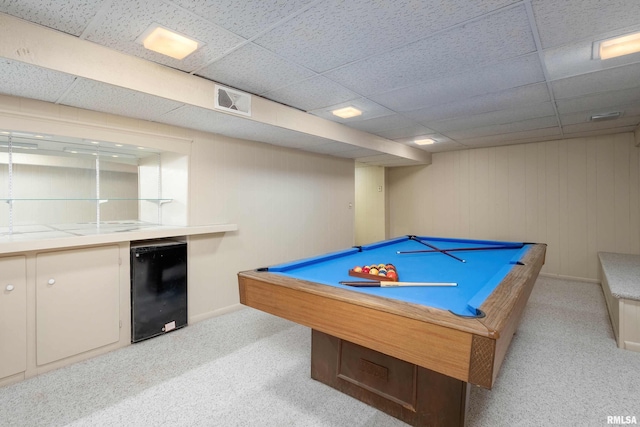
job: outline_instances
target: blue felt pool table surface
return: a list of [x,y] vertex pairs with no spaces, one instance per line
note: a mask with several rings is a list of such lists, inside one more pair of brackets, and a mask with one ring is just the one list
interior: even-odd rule
[[[431,307],[449,311],[462,316],[476,316],[481,305],[530,248],[531,244],[519,242],[443,238],[423,236],[404,236],[380,242],[269,267],[269,272],[303,280],[346,289],[353,291]],[[395,265],[400,282],[455,282],[458,286],[436,287],[354,287],[340,284],[341,281],[365,280],[348,275],[349,270],[355,267],[382,263]],[[434,251],[421,242],[425,242],[441,250],[467,248],[474,250],[447,252],[465,261],[462,262],[442,252]],[[401,251],[430,251],[432,252],[397,253]],[[489,248],[480,250],[472,248]]]

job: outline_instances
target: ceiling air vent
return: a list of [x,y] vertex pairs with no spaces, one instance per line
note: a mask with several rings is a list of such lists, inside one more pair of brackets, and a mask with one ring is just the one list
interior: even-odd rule
[[247,93],[241,92],[233,89],[218,85],[215,85],[215,109],[248,116],[251,116],[251,95]]
[[621,112],[610,112],[606,113],[592,115],[589,120],[595,122],[600,121],[613,120],[618,118],[621,116]]

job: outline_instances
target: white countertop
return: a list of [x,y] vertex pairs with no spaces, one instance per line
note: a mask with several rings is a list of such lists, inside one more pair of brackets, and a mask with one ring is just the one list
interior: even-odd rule
[[0,255],[5,254],[74,247],[88,246],[129,241],[196,235],[220,233],[238,230],[237,224],[216,224],[197,226],[168,226],[152,225],[134,221],[125,221],[101,224],[97,228],[95,223],[50,225],[38,225],[17,227],[11,235],[0,231]]

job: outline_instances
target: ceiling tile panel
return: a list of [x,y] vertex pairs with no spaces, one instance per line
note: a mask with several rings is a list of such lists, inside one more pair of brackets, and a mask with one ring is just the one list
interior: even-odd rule
[[415,124],[406,126],[399,128],[380,131],[375,132],[375,134],[383,137],[389,139],[395,140],[405,138],[409,138],[421,136],[425,136],[436,132],[434,130],[425,126],[415,123]]
[[[309,113],[317,116],[323,118],[345,124],[350,125],[356,122],[362,121],[394,114],[394,112],[366,98],[360,98],[351,100],[319,109],[309,111]],[[349,107],[350,106],[358,109],[363,112],[361,115],[354,117],[345,119],[334,115],[332,112],[337,109]]]
[[619,133],[634,132],[637,128],[637,126],[628,126],[624,127],[619,127],[602,129],[585,131],[578,132],[572,133],[564,133],[563,138],[574,138],[589,137],[601,135],[610,135]]
[[551,102],[534,104],[517,107],[504,110],[496,111],[449,120],[430,123],[430,127],[441,133],[445,133],[457,130],[465,130],[494,125],[506,124],[514,122],[518,122],[533,118],[546,117],[555,115],[555,111]]
[[237,88],[241,87],[243,91],[247,91],[259,95],[270,90],[274,90],[291,83],[312,77],[316,73],[284,60],[260,47],[249,43],[216,61],[203,69],[199,70],[196,74],[226,85]]
[[330,78],[363,95],[375,94],[415,85],[438,78],[444,77],[530,53],[535,51],[535,44],[524,7],[508,8],[501,12],[489,15],[479,20],[442,32],[399,49],[372,57],[343,67],[325,74]]
[[433,153],[452,151],[461,150],[467,148],[467,147],[460,143],[455,141],[450,141],[446,142],[440,142],[426,146],[420,147],[425,151]]
[[368,0],[328,0],[319,3],[301,15],[283,24],[256,40],[257,43],[283,56],[318,72],[323,72],[350,62],[388,50],[423,38],[433,33],[484,14],[490,11],[512,3],[514,0],[437,0],[428,2],[413,0],[403,0],[372,2]]
[[361,98],[357,94],[330,80],[323,76],[318,76],[297,82],[283,88],[264,93],[263,96],[269,99],[307,111],[314,110],[341,103],[346,101]]
[[427,126],[431,123],[447,119],[461,118],[478,114],[521,107],[534,104],[547,102],[551,100],[548,89],[545,83],[539,83],[475,97],[460,101],[414,111],[403,113],[405,116],[415,120]]
[[414,126],[417,124],[410,119],[398,114],[390,115],[374,119],[366,120],[350,123],[349,126],[363,131],[376,134],[379,132]]
[[30,98],[50,102],[55,102],[67,89],[75,80],[74,76],[11,60],[0,58],[0,93],[8,95]]
[[[563,126],[565,126],[583,123],[589,123],[592,115],[597,114],[603,111],[593,110],[591,111],[587,111],[560,115],[560,119]],[[624,105],[616,106],[615,110],[621,112],[621,118],[631,117],[636,116],[640,116],[640,103],[633,105]]]
[[243,1],[231,0],[173,0],[174,3],[198,15],[219,26],[248,39],[266,30],[278,22],[305,9],[309,5],[319,2],[316,0],[247,0]]
[[154,121],[163,114],[184,105],[178,102],[100,82],[79,78],[59,102],[62,104],[97,111]]
[[70,34],[80,36],[104,3],[110,3],[99,0],[83,0],[71,1],[41,0],[0,0],[0,12],[6,13],[23,19],[32,22]]
[[549,116],[504,124],[479,127],[467,130],[454,131],[445,133],[445,135],[454,140],[464,141],[462,140],[476,137],[497,135],[511,133],[527,131],[548,128],[557,127],[558,123],[556,116]]
[[552,82],[552,87],[555,99],[572,98],[602,92],[608,92],[625,89],[640,87],[640,63],[621,67],[590,73],[574,77],[559,80]]
[[545,49],[592,37],[596,34],[609,32],[616,29],[637,25],[640,14],[640,2],[636,0],[538,0],[531,0],[535,19],[540,35],[542,45]]
[[354,147],[354,150],[342,151],[331,154],[338,157],[357,159],[362,159],[368,157],[381,155],[380,152],[364,148],[360,148]]
[[384,93],[371,95],[370,98],[391,109],[401,112],[434,106],[457,101],[492,92],[497,92],[511,88],[544,81],[544,75],[537,53],[520,57],[500,63],[499,66],[493,65],[460,74],[439,78],[420,85],[407,87]]
[[580,123],[578,124],[563,126],[563,131],[567,134],[607,129],[612,129],[618,127],[626,127],[631,126],[636,127],[640,122],[640,116],[632,116],[630,117],[625,117],[615,120],[595,122]]
[[596,94],[570,99],[561,99],[556,102],[557,107],[560,114],[566,114],[584,111],[597,111],[601,112],[612,111],[616,111],[619,106],[638,104],[640,101],[640,87],[635,88]]
[[[96,23],[92,25],[85,35],[87,40],[139,57],[171,67],[185,71],[192,71],[200,68],[232,48],[246,41],[245,39],[231,33],[170,3],[150,0],[130,0],[114,2],[106,15]],[[157,23],[204,43],[204,46],[181,61],[166,56],[146,49],[136,41],[145,30],[153,23]]]
[[560,129],[557,127],[551,127],[531,130],[518,132],[513,132],[483,137],[474,137],[466,139],[461,139],[460,142],[466,146],[474,148],[479,147],[487,147],[541,141],[556,139],[560,139],[562,137]]

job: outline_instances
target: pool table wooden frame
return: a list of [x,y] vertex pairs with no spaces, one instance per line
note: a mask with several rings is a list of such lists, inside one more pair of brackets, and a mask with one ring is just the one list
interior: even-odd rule
[[[245,271],[238,274],[240,300],[243,304],[309,327],[321,334],[314,335],[313,346],[327,335],[374,351],[459,381],[464,387],[463,394],[468,395],[467,383],[490,389],[494,383],[512,338],[519,324],[523,311],[545,259],[546,245],[534,243],[521,259],[522,265],[515,265],[479,308],[487,314],[484,318],[463,318],[441,309],[374,296],[263,271]],[[455,405],[466,407],[464,395]],[[320,348],[313,348],[312,353],[323,352]],[[464,407],[461,421],[464,423]],[[404,420],[413,424],[413,420]]]

